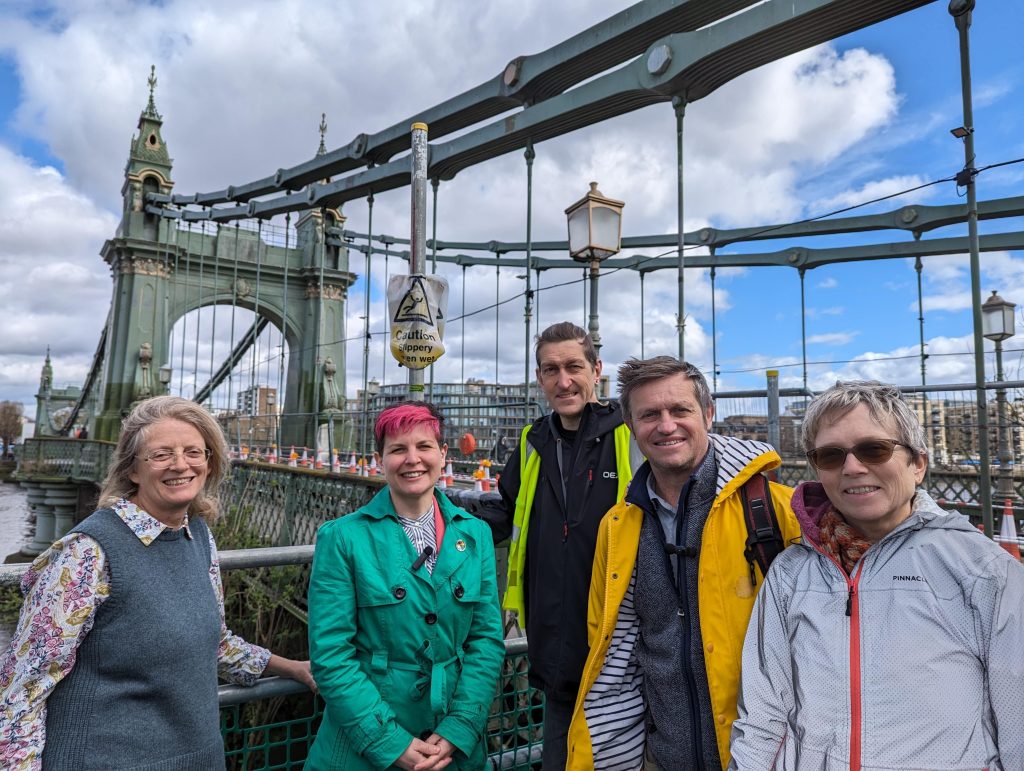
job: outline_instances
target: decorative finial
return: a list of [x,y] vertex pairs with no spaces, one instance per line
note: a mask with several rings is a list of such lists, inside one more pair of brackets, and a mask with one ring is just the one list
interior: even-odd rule
[[325,136],[327,129],[326,114],[322,113],[321,121],[319,126],[320,138],[320,142],[317,154],[318,156],[326,154]]
[[159,120],[160,116],[155,107],[154,94],[155,88],[158,82],[155,73],[155,65],[151,65],[151,70],[150,75],[147,81],[149,86],[149,98],[145,113],[147,117],[155,118]]

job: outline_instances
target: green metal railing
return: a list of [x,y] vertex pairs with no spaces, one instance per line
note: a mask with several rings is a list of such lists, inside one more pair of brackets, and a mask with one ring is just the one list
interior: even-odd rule
[[37,437],[26,440],[19,451],[16,478],[74,480],[99,484],[105,475],[115,448],[115,443],[105,441],[72,439],[64,437]]
[[[266,678],[252,688],[225,685],[220,688],[221,726],[228,769],[242,771],[270,771],[301,769],[314,739],[324,710],[324,700],[311,694],[300,684],[280,678]],[[506,641],[506,655],[499,683],[499,690],[492,705],[486,729],[487,768],[528,770],[539,764],[541,756],[543,713],[543,694],[527,685],[528,666],[525,637]],[[259,715],[264,704],[275,699],[292,701],[292,713],[299,716],[284,720],[263,721]]]

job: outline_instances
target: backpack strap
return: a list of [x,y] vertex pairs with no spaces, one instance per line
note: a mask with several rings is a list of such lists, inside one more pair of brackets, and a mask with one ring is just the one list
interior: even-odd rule
[[751,585],[756,586],[755,561],[760,568],[762,575],[766,576],[771,563],[782,551],[785,545],[770,493],[767,480],[763,474],[755,473],[740,488],[747,534],[744,553],[750,572]]

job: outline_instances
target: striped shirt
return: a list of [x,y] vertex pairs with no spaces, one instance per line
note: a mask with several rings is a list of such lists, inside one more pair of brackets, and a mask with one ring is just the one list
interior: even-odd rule
[[435,531],[434,504],[432,500],[430,508],[417,519],[409,519],[397,514],[399,522],[412,544],[418,556],[422,554],[425,548],[429,546],[433,551],[423,564],[431,575],[437,560],[436,529]]

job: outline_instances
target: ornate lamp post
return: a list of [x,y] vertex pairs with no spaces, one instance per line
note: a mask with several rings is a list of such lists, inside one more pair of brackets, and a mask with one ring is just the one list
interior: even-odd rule
[[[982,306],[982,320],[983,336],[994,342],[996,359],[996,377],[998,382],[1002,384],[1004,380],[1002,361],[1002,341],[1014,336],[1015,332],[1014,310],[1016,306],[1000,297],[994,290],[991,295]],[[1009,443],[1005,387],[1000,385],[996,392],[998,422],[998,446],[999,468],[997,486],[997,498],[1004,500],[1016,498],[1012,473],[1013,453]]]
[[569,249],[571,258],[579,262],[589,264],[590,270],[589,324],[588,330],[598,354],[601,347],[598,317],[598,282],[601,261],[619,252],[621,247],[621,216],[624,202],[605,197],[597,188],[597,182],[590,182],[590,190],[585,196],[565,210],[568,223]]

